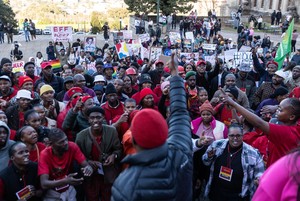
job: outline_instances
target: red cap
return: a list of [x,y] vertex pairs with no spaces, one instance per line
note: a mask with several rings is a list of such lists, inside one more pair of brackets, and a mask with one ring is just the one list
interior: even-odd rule
[[52,67],[51,63],[49,62],[42,62],[41,64],[41,68],[44,69],[47,67],[51,66]]
[[156,65],[160,63],[164,65],[164,62],[162,60],[158,60],[155,62],[155,66]]
[[83,90],[79,87],[73,87],[67,91],[67,94],[70,99],[74,94],[79,93],[83,93]]
[[178,66],[178,72],[181,73],[185,73],[184,67],[182,66]]
[[196,65],[198,66],[201,65],[206,65],[206,62],[203,60],[199,60]]
[[88,99],[92,98],[92,97],[88,95],[89,96],[83,96],[81,99],[81,100],[84,104]]
[[19,87],[21,87],[27,82],[32,82],[33,84],[33,81],[30,77],[26,76],[20,76],[19,79]]
[[168,126],[165,119],[163,117],[160,113],[155,110],[151,109],[143,109],[137,113],[133,119],[131,126],[132,136],[137,144],[141,147],[145,149],[150,149],[158,147],[162,145],[166,142],[168,135]]

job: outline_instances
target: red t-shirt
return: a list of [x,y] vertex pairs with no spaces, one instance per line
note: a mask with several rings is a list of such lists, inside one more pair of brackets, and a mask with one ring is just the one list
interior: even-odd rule
[[46,147],[43,143],[39,142],[37,142],[37,148],[36,150],[32,150],[28,153],[30,154],[29,156],[29,160],[34,162],[38,162],[40,157],[41,153]]
[[48,174],[50,180],[56,180],[61,179],[68,175],[72,165],[73,160],[75,160],[80,164],[81,164],[86,160],[85,157],[76,144],[72,142],[68,142],[69,146],[68,151],[64,153],[62,157],[59,157],[53,154],[52,147],[50,146],[43,150],[40,156],[40,159],[38,163],[38,175]]
[[[97,161],[99,161],[100,157],[100,153],[101,155],[100,151],[94,143],[92,145],[92,149],[90,155],[91,153],[92,160]],[[99,148],[102,140],[102,136],[98,136],[96,137],[95,138],[96,142],[99,144]]]
[[274,146],[268,146],[269,155],[268,159],[267,166],[268,167],[280,158],[287,154],[288,152],[297,147],[300,139],[300,125],[292,126],[279,125],[275,124],[269,123],[270,129],[268,138],[270,141]]

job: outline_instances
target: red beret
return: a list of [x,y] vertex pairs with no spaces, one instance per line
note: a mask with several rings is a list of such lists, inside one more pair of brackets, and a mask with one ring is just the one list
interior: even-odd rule
[[137,59],[137,62],[140,66],[143,65],[143,60],[139,59],[138,61]]
[[92,98],[92,97],[88,95],[89,96],[85,96],[81,97],[81,100],[84,104],[88,99]]
[[162,145],[166,142],[168,135],[168,126],[165,119],[163,117],[160,113],[155,110],[151,109],[144,109],[137,113],[133,119],[131,126],[132,136],[137,144],[141,147],[145,149],[150,149],[158,147]]
[[170,73],[170,70],[168,66],[165,66],[164,68],[164,72],[169,73]]
[[145,96],[150,95],[152,95],[154,98],[154,92],[149,88],[145,88],[141,90],[140,95],[140,101],[142,101],[143,100]]
[[277,67],[278,67],[278,63],[274,61],[270,61],[266,63],[268,64],[265,66],[274,65]]
[[70,99],[75,93],[83,93],[83,90],[79,87],[73,87],[67,91],[67,94]]
[[33,84],[33,81],[30,77],[26,76],[20,76],[19,79],[19,87],[21,87],[27,82],[32,82]]

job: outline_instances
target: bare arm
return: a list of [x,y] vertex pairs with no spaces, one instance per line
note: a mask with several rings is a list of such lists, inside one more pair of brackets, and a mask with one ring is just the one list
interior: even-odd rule
[[224,101],[233,107],[250,123],[255,127],[260,129],[266,134],[268,134],[270,130],[269,124],[270,123],[266,122],[256,115],[252,113],[237,103],[233,101],[230,97],[228,97],[222,89],[221,90],[223,94],[225,99]]

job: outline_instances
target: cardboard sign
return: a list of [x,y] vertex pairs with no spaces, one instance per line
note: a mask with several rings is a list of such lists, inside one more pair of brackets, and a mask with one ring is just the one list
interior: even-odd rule
[[31,190],[29,186],[27,186],[25,187],[16,193],[17,198],[21,200],[27,200],[33,196],[33,192],[32,194]]
[[239,50],[239,52],[250,52],[252,48],[248,46],[242,46]]
[[152,47],[151,46],[150,53],[150,60],[155,60],[159,59],[159,56],[162,55],[162,48]]
[[134,55],[138,55],[140,51],[141,46],[140,39],[136,39],[134,40],[128,40],[126,43],[126,45],[129,51],[130,56]]
[[172,45],[176,44],[177,43],[181,43],[181,38],[180,33],[176,32],[170,32],[169,35],[170,41]]
[[192,41],[189,39],[184,39],[183,43],[184,47],[188,48],[192,48]]
[[126,58],[124,57],[130,56],[129,51],[125,42],[121,42],[123,43],[119,43],[115,45],[118,55],[119,59]]
[[206,61],[210,62],[214,67],[215,63],[215,60],[216,56],[214,55],[210,56],[205,56],[205,61]]
[[163,61],[165,65],[166,64],[170,61],[171,61],[171,57],[170,56],[160,55],[159,58],[159,60]]
[[71,42],[72,40],[72,27],[70,26],[54,26],[52,27],[51,28],[52,36],[52,40],[56,42],[69,42],[67,41]]
[[150,49],[148,49],[142,46],[141,49],[141,59],[148,58],[149,60]]
[[186,39],[190,39],[193,44],[194,42],[194,36],[193,32],[186,32],[185,37],[186,35]]
[[85,41],[84,47],[84,51],[87,52],[95,52],[96,48],[96,37],[85,37],[84,41]]
[[215,44],[202,44],[202,48],[208,50],[215,50],[217,45]]
[[123,39],[125,40],[128,39],[132,39],[133,37],[132,38],[133,35],[132,30],[124,30],[122,31],[123,35]]
[[180,53],[180,57],[183,56],[185,56],[187,60],[188,60],[192,59],[197,60],[199,59],[199,53]]
[[234,65],[236,66],[242,64],[240,63],[245,63],[251,65],[253,64],[252,53],[253,52],[237,52],[235,53],[234,54]]
[[24,73],[25,72],[24,68],[25,62],[20,60],[18,61],[14,61],[12,64],[12,71],[13,73],[20,72]]
[[224,55],[226,62],[230,60],[233,60],[234,58],[234,54],[238,51],[236,49],[232,49],[230,50],[224,51]]
[[141,34],[140,33],[139,38],[141,42],[141,43],[146,42],[150,40],[150,36],[147,32],[146,34]]

